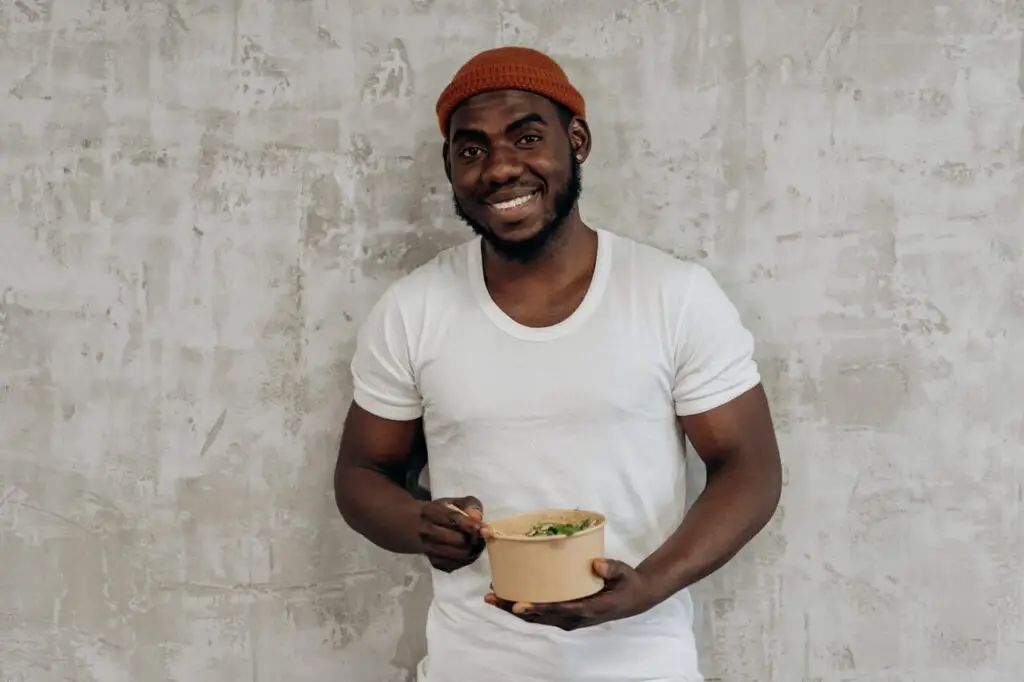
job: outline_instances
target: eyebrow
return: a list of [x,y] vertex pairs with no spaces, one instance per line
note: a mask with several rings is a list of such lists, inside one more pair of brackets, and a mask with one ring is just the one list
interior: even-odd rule
[[[513,121],[506,126],[504,132],[507,135],[523,127],[532,123],[538,123],[543,125],[547,125],[547,121],[538,113],[529,113]],[[487,135],[482,130],[471,128],[460,128],[453,132],[452,139],[453,141],[464,138],[477,139],[481,138],[486,139]]]

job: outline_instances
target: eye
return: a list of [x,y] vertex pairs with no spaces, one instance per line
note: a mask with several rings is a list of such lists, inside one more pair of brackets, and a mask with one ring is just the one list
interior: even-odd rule
[[535,134],[526,134],[520,138],[520,142],[524,143],[528,145],[535,144],[541,141],[541,137]]
[[459,150],[458,156],[462,158],[474,158],[473,155],[476,152],[480,152],[484,151],[479,147],[473,146],[468,146],[468,145]]

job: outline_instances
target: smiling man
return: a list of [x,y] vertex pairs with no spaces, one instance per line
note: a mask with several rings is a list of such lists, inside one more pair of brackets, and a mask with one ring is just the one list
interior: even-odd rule
[[[729,299],[706,268],[583,221],[580,213],[581,171],[593,148],[583,98],[556,62],[535,50],[509,46],[479,53],[460,69],[436,102],[443,160],[458,215],[478,236],[442,254],[390,286],[362,325],[353,362],[354,398],[345,422],[335,476],[338,509],[354,530],[389,551],[426,556],[432,567],[434,594],[426,625],[427,655],[418,668],[418,682],[693,682],[701,680],[693,631],[693,607],[688,587],[725,564],[762,529],[776,510],[781,491],[781,465],[772,420],[753,355],[754,341]],[[594,597],[564,604],[510,604],[489,593],[485,519],[551,506],[593,509],[607,515],[606,557],[595,557],[594,570],[606,584]],[[432,500],[416,499],[406,490],[412,451],[421,433],[426,438]],[[686,513],[684,433],[708,468],[706,487]]]

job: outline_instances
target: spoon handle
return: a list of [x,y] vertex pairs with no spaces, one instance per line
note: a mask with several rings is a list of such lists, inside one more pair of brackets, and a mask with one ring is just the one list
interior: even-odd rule
[[469,517],[468,513],[462,509],[451,503],[446,503],[445,506],[449,509],[457,512],[464,516]]
[[[455,505],[451,503],[446,503],[445,506],[449,509],[457,512],[469,518],[469,514],[460,508]],[[491,532],[494,537],[503,537],[503,533],[491,529]]]

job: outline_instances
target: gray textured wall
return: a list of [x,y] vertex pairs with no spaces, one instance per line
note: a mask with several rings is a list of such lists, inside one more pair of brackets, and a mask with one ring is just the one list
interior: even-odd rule
[[697,590],[705,671],[727,682],[1019,682],[1024,668],[1024,452],[1024,265],[1024,4],[1018,0],[773,0],[524,1],[504,0],[0,0],[0,679],[5,682],[403,681],[419,654],[428,586],[420,566],[375,550],[344,527],[332,503],[330,473],[350,385],[346,367],[357,326],[384,285],[470,233],[452,215],[432,111],[435,96],[457,66],[478,49],[511,42],[551,49],[588,97],[596,151],[584,171],[586,219],[704,262],[717,273],[755,332],[785,456],[787,487],[780,515],[747,552]]

